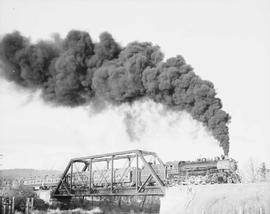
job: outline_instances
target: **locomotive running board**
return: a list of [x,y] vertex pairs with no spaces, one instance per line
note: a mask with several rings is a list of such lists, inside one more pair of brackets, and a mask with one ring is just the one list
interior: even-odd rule
[[[158,157],[156,153],[140,150],[131,150],[127,151],[103,154],[71,159],[68,164],[56,187],[52,192],[52,198],[61,200],[61,198],[84,197],[113,196],[164,196],[165,192],[164,191],[165,186],[164,181],[166,177],[166,168],[162,160]],[[132,185],[126,186],[121,184],[121,181],[129,167],[131,167],[132,160],[135,160],[135,181]],[[99,170],[102,183],[107,185],[99,186],[93,183],[93,167],[95,163],[101,163],[103,162],[107,164],[107,170]],[[118,160],[128,160],[128,167],[124,168],[123,174],[117,184],[114,180],[114,175],[115,169],[114,162]],[[163,181],[156,170],[152,167],[152,163],[147,161],[146,158],[151,158],[157,160],[162,169],[163,177]],[[147,179],[141,184],[142,179],[140,171],[140,163],[148,170],[145,170]],[[74,180],[73,182],[74,172],[77,176],[77,178],[81,183],[79,187]],[[105,174],[109,172],[111,174],[109,177],[111,181],[107,181]],[[85,172],[89,172],[87,181],[85,181],[84,176]],[[150,186],[151,179],[153,181]],[[77,166],[79,163],[80,167]]]

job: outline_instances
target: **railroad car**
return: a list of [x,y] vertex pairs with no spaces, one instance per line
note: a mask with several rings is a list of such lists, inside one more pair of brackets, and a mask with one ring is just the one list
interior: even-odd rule
[[36,190],[41,189],[49,189],[55,187],[58,183],[60,178],[58,177],[60,176],[33,176],[35,177],[31,177],[22,179],[22,182],[24,186],[26,186],[31,187]]

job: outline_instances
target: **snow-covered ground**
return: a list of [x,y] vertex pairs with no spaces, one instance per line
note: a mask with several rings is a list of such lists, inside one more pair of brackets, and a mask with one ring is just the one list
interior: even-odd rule
[[215,213],[222,214],[247,213],[251,214],[256,213],[260,213],[260,208],[262,213],[269,214],[270,212],[270,183],[259,183],[257,184],[226,184],[190,186],[181,186],[171,187],[167,189],[165,197],[161,199],[161,206],[160,213],[163,214],[171,213],[176,214],[210,214]]

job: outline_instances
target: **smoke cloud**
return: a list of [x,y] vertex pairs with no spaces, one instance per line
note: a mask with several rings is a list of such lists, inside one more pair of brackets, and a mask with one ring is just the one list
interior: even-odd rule
[[[127,103],[131,104],[136,101],[146,98],[162,104],[171,110],[188,112],[194,119],[201,122],[213,135],[219,142],[225,154],[229,153],[229,144],[228,123],[231,117],[222,108],[222,101],[216,97],[216,93],[213,83],[202,79],[194,73],[193,69],[180,55],[164,60],[164,56],[159,47],[148,42],[133,42],[122,48],[107,31],[99,36],[99,42],[93,42],[90,36],[87,32],[71,30],[64,40],[56,35],[52,41],[41,41],[34,44],[27,38],[16,32],[5,35],[0,41],[0,57],[2,64],[4,77],[24,88],[33,89],[41,89],[43,99],[49,103],[58,105],[75,107],[99,101],[116,105]],[[126,120],[129,124],[129,115]]]

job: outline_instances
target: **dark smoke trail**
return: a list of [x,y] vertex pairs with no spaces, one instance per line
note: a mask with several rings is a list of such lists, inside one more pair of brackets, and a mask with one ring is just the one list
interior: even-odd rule
[[189,112],[193,118],[203,123],[212,133],[219,142],[226,155],[229,151],[229,137],[227,124],[231,117],[223,110],[221,100],[216,97],[216,92],[212,83],[201,79],[185,61],[181,55],[163,61],[163,55],[159,47],[147,42],[133,42],[122,48],[107,31],[101,34],[99,43],[93,43],[90,35],[86,32],[71,30],[64,40],[56,36],[54,41],[43,41],[33,44],[18,32],[5,35],[2,39],[0,45],[0,55],[3,66],[4,77],[23,87],[42,90],[42,95],[45,100],[52,103],[69,106],[76,106],[88,103],[96,99],[104,100],[113,104],[131,103],[141,98],[148,97],[155,101],[163,104],[174,110]]
[[127,134],[131,142],[138,140],[141,133],[143,133],[145,129],[145,125],[143,121],[139,118],[138,112],[127,112],[124,114],[124,118],[123,121],[125,125]]

